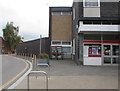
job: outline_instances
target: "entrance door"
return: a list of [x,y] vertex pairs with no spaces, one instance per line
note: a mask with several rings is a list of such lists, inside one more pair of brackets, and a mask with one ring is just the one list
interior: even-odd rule
[[103,45],[103,64],[118,64],[118,58],[119,50],[119,46],[117,45],[111,45],[107,44],[109,45]]
[[112,45],[112,64],[118,64],[118,63],[119,57],[118,59],[119,55],[119,45]]

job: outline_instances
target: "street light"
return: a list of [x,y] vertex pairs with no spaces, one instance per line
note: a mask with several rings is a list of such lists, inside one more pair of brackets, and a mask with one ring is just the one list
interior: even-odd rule
[[41,40],[42,42],[41,38],[42,40],[42,35],[40,35],[40,52],[39,50],[40,53],[38,54],[41,54]]

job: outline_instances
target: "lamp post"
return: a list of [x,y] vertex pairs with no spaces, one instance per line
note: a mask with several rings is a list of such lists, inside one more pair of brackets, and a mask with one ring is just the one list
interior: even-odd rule
[[42,35],[40,35],[40,48],[39,52],[40,52],[39,54],[41,54],[41,41],[42,41],[41,38],[42,40]]

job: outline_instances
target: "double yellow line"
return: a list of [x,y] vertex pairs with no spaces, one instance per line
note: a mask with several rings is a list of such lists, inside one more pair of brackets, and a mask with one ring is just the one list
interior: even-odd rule
[[26,65],[24,69],[18,74],[10,80],[1,86],[0,87],[0,91],[9,85],[19,77],[26,71],[29,66],[28,63],[22,60],[22,61],[26,63]]

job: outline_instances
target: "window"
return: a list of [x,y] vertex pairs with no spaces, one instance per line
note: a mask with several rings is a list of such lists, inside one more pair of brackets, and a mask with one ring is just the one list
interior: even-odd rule
[[101,55],[101,47],[97,46],[93,47],[89,47],[89,56],[94,55]]
[[93,24],[93,22],[91,21],[83,21],[83,24]]
[[52,41],[52,45],[61,45],[61,41]]
[[101,40],[101,35],[99,34],[85,34],[84,36],[84,40]]
[[85,56],[86,55],[89,57],[101,57],[101,52],[102,54],[101,48],[101,44],[85,44],[84,47],[85,45],[84,49],[85,47],[84,52],[85,54],[86,52]]
[[109,45],[104,45],[104,55],[111,55],[111,46]]
[[112,51],[112,55],[117,56],[119,55],[119,46],[117,45],[113,45]]
[[71,42],[62,42],[62,45],[71,45]]
[[83,21],[83,24],[87,24],[98,25],[120,25],[120,23],[117,21]]
[[61,12],[52,12],[52,15],[61,15]]
[[62,12],[62,15],[72,15],[72,12]]
[[103,40],[110,40],[119,41],[119,35],[110,34],[108,35],[104,34],[103,36]]
[[100,7],[100,0],[84,0],[83,3],[84,7]]
[[63,12],[59,11],[61,12],[52,12],[52,15],[72,15],[72,12]]
[[112,25],[112,22],[108,21],[102,21],[103,26],[104,25],[109,25],[107,24]]
[[71,47],[62,47],[63,53],[71,53]]

